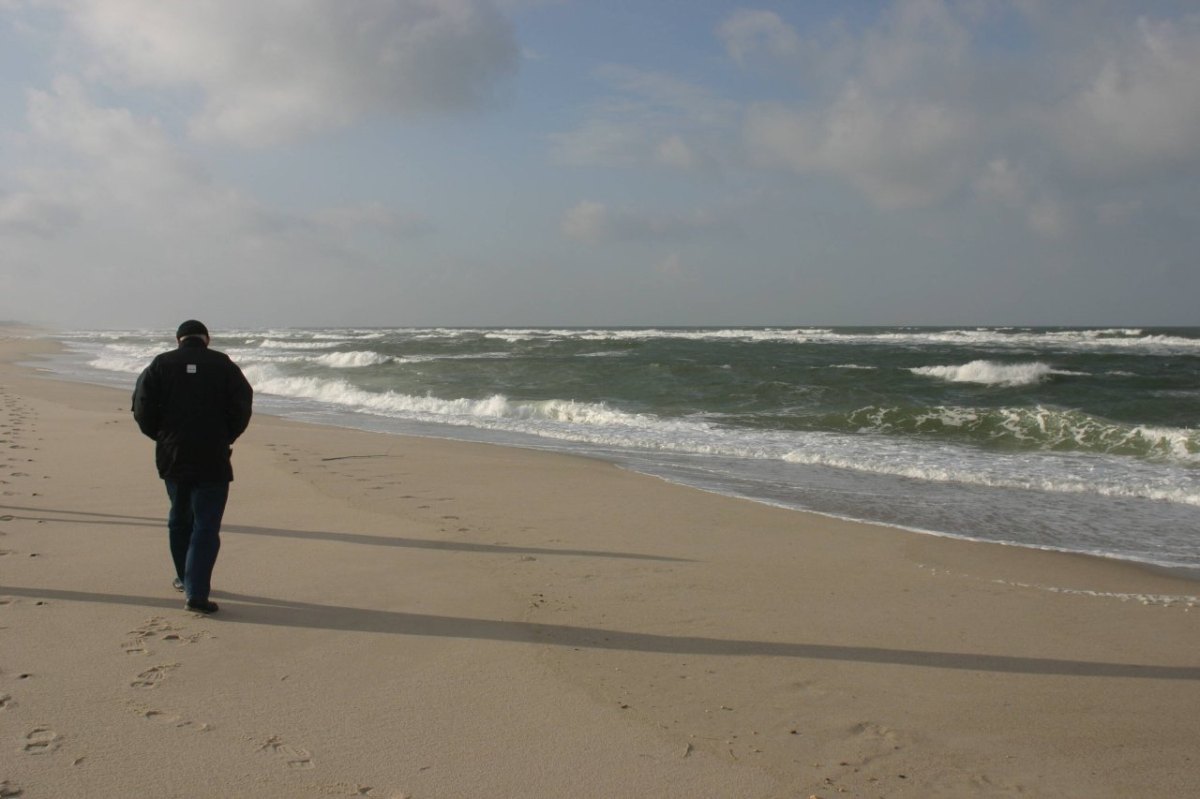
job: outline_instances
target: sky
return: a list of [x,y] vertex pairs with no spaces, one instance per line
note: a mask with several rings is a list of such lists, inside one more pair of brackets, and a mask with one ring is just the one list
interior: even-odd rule
[[688,0],[0,0],[0,319],[72,328],[167,328],[194,316],[214,327],[332,326],[903,325],[1200,326],[1200,6],[1191,0],[822,0],[779,2]]

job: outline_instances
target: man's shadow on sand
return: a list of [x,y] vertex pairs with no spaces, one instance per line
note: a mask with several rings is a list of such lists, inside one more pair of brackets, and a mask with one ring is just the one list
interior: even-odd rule
[[[530,547],[431,539],[418,539],[394,536],[379,536],[341,532],[296,530],[232,524],[222,524],[221,535],[229,533],[310,540],[323,540],[351,544],[496,554],[596,557],[682,563],[693,562],[689,559],[618,551],[569,549],[546,547]],[[0,519],[126,527],[146,527],[165,530],[165,518],[0,505]]]
[[[1038,675],[1185,680],[1200,680],[1200,667],[1081,661],[1046,658],[762,641],[667,635],[531,622],[458,617],[299,602],[231,592],[213,592],[214,597],[222,600],[222,609],[213,620],[287,627],[538,644],[547,646],[669,654],[776,657]],[[94,602],[175,610],[181,606],[177,599],[44,588],[0,586],[0,595],[79,602]]]
[[[230,592],[214,592],[212,596],[224,602],[216,620],[286,627],[514,642],[560,647],[672,654],[777,657],[1039,675],[1186,680],[1200,680],[1200,666],[1166,666],[983,654],[943,652],[873,647],[761,641],[666,635],[522,621],[456,617],[301,602]],[[390,538],[331,532],[294,531],[230,525],[226,532],[321,539],[371,545],[410,546],[478,552],[632,558],[659,561],[683,561],[675,558],[588,550],[566,550]],[[179,609],[179,599],[57,589],[0,585],[0,595],[137,606],[168,610]],[[163,527],[161,519],[7,506],[0,506],[0,510],[66,515],[75,518],[53,518],[43,515],[11,518],[80,523]]]

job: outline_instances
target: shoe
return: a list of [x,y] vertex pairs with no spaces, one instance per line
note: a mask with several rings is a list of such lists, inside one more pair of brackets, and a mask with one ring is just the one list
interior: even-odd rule
[[172,586],[176,591],[183,592],[184,590],[184,585],[181,579],[175,576],[172,582]]
[[219,608],[217,603],[207,600],[188,599],[185,603],[185,609],[191,611],[206,614],[210,614],[216,612]]

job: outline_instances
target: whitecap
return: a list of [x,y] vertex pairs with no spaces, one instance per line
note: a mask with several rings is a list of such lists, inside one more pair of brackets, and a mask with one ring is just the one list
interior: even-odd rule
[[1005,364],[984,360],[976,360],[962,365],[952,366],[936,366],[916,367],[909,370],[914,374],[942,379],[948,382],[961,382],[1012,387],[1012,386],[1031,385],[1041,382],[1053,374],[1065,374],[1042,362]]
[[369,351],[352,351],[346,352],[331,353],[314,357],[312,362],[333,368],[356,368],[386,364],[392,361],[392,357]]

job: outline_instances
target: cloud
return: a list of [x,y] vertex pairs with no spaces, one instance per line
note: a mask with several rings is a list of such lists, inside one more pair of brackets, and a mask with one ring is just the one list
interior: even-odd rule
[[919,85],[937,91],[945,91],[961,73],[963,67],[971,66],[972,29],[982,18],[973,3],[949,2],[942,0],[901,0],[889,7],[878,26],[866,32],[856,52],[857,68],[860,80],[875,88],[908,91]]
[[973,153],[981,128],[980,112],[967,101],[960,83],[970,37],[964,23],[947,4],[936,0],[905,0],[890,7],[876,24],[855,38],[843,33],[822,60],[820,42],[805,41],[778,16],[767,12],[736,12],[719,29],[728,51],[742,61],[755,44],[763,45],[764,53],[789,65],[800,54],[841,79],[803,74],[803,80],[829,90],[799,102],[762,102],[751,104],[745,113],[744,139],[751,162],[765,168],[786,167],[801,175],[823,174],[846,180],[882,208],[925,207],[942,201],[959,188],[973,171]]
[[564,213],[560,228],[563,235],[572,240],[592,244],[609,242],[650,241],[681,241],[716,232],[735,232],[736,228],[731,220],[722,215],[701,211],[681,215],[640,212],[627,209],[611,209],[605,204],[593,201],[582,201]]
[[[747,105],[742,135],[750,163],[765,168],[783,167],[803,177],[822,176],[846,182],[881,209],[934,208],[969,190],[981,201],[1023,207],[1026,224],[1043,234],[1062,233],[1086,204],[1112,203],[1114,198],[1090,195],[1078,185],[1082,177],[1095,191],[1147,183],[1166,173],[1196,174],[1200,164],[1200,14],[1158,21],[1088,4],[1064,4],[1063,14],[1071,24],[1044,15],[1040,8],[928,0],[899,0],[856,34],[844,28],[824,42],[825,29],[803,38],[774,12],[736,11],[717,29],[727,51],[737,61],[774,62],[806,89],[798,99],[766,100]],[[995,47],[996,36],[1015,37],[1018,47]]]
[[1029,229],[1042,236],[1053,237],[1063,235],[1070,228],[1072,213],[1062,202],[1047,195],[1044,187],[1023,168],[1014,165],[1001,157],[988,163],[983,171],[973,182],[974,193],[982,201],[1020,214]]
[[796,110],[780,104],[759,104],[748,110],[745,134],[753,162],[765,167],[784,166],[800,174],[825,173],[845,178],[882,208],[924,207],[944,199],[961,184],[977,124],[970,114],[951,106],[916,98],[899,99],[875,97],[853,84],[832,106],[815,110]]
[[1096,67],[1090,79],[1061,105],[1051,122],[1067,161],[1086,174],[1103,178],[1124,177],[1133,171],[1189,166],[1193,172],[1200,157],[1200,44],[1200,16],[1193,16],[1177,21],[1152,21],[1145,17],[1138,19]]
[[1001,157],[988,163],[985,169],[975,180],[974,184],[976,192],[981,198],[1009,206],[1019,206],[1025,202],[1027,177],[1020,170]]
[[608,208],[603,204],[591,201],[582,201],[565,213],[561,226],[562,233],[567,237],[578,241],[592,243],[597,242],[607,237],[610,225]]
[[726,141],[735,129],[739,106],[702,87],[662,73],[610,65],[596,71],[595,78],[609,87],[611,94],[589,104],[584,122],[573,131],[550,134],[552,160],[560,165],[581,166],[651,166],[687,170],[713,166],[721,160],[728,147]]
[[1054,237],[1062,235],[1067,229],[1070,224],[1070,211],[1061,204],[1047,198],[1041,198],[1030,204],[1026,211],[1026,219],[1029,226],[1035,232],[1048,237]]
[[[0,177],[15,190],[0,196],[0,245],[5,266],[21,277],[18,289],[24,303],[77,324],[110,324],[135,312],[147,316],[188,314],[188,303],[250,315],[264,302],[272,303],[280,285],[303,286],[290,310],[302,314],[319,314],[332,294],[383,263],[395,263],[395,242],[420,236],[433,227],[422,215],[371,202],[331,208],[283,211],[270,208],[235,187],[220,182],[177,147],[158,122],[124,109],[98,105],[79,81],[60,77],[50,90],[28,92],[28,134],[23,137],[20,164]],[[63,295],[63,281],[69,280],[73,291]]]
[[656,150],[654,159],[656,163],[685,170],[692,168],[697,163],[697,156],[694,151],[680,135],[671,135],[659,142]]
[[16,234],[23,233],[45,238],[50,238],[75,224],[79,217],[78,210],[69,203],[50,198],[45,198],[29,192],[18,192],[0,196],[0,232]]
[[36,142],[45,147],[58,147],[67,152],[76,160],[110,168],[113,172],[126,174],[141,187],[144,182],[152,182],[155,176],[163,174],[166,162],[172,162],[166,174],[181,168],[173,143],[157,121],[138,119],[130,109],[98,106],[91,101],[83,84],[75,78],[63,76],[55,79],[50,90],[29,90],[28,95],[27,122]]
[[183,156],[157,121],[138,117],[128,109],[95,105],[80,81],[60,76],[48,91],[35,90],[28,92],[28,161],[15,177],[40,204],[68,209],[83,222],[106,218],[137,219],[153,230],[157,223],[188,224],[238,213],[248,207],[248,200],[235,192],[213,184],[198,165]]
[[414,212],[401,212],[377,202],[371,202],[352,206],[321,209],[310,215],[314,223],[344,235],[349,235],[364,231],[377,233],[397,239],[406,239],[433,232],[434,226],[425,216]]
[[670,281],[678,281],[686,277],[688,273],[683,264],[680,254],[676,252],[672,252],[666,258],[654,265],[653,270],[660,277]]
[[521,57],[509,22],[487,0],[398,0],[367,2],[332,0],[214,0],[180,3],[151,0],[57,0],[79,39],[90,49],[89,76],[131,86],[201,91],[202,107],[190,122],[196,137],[253,146],[263,146],[350,124],[371,114],[417,115],[468,110],[490,103],[498,84],[514,73]]
[[772,60],[787,60],[798,56],[802,49],[802,40],[795,30],[774,12],[748,9],[739,9],[718,26],[717,33],[729,55],[740,64],[746,64],[753,58],[765,55]]

